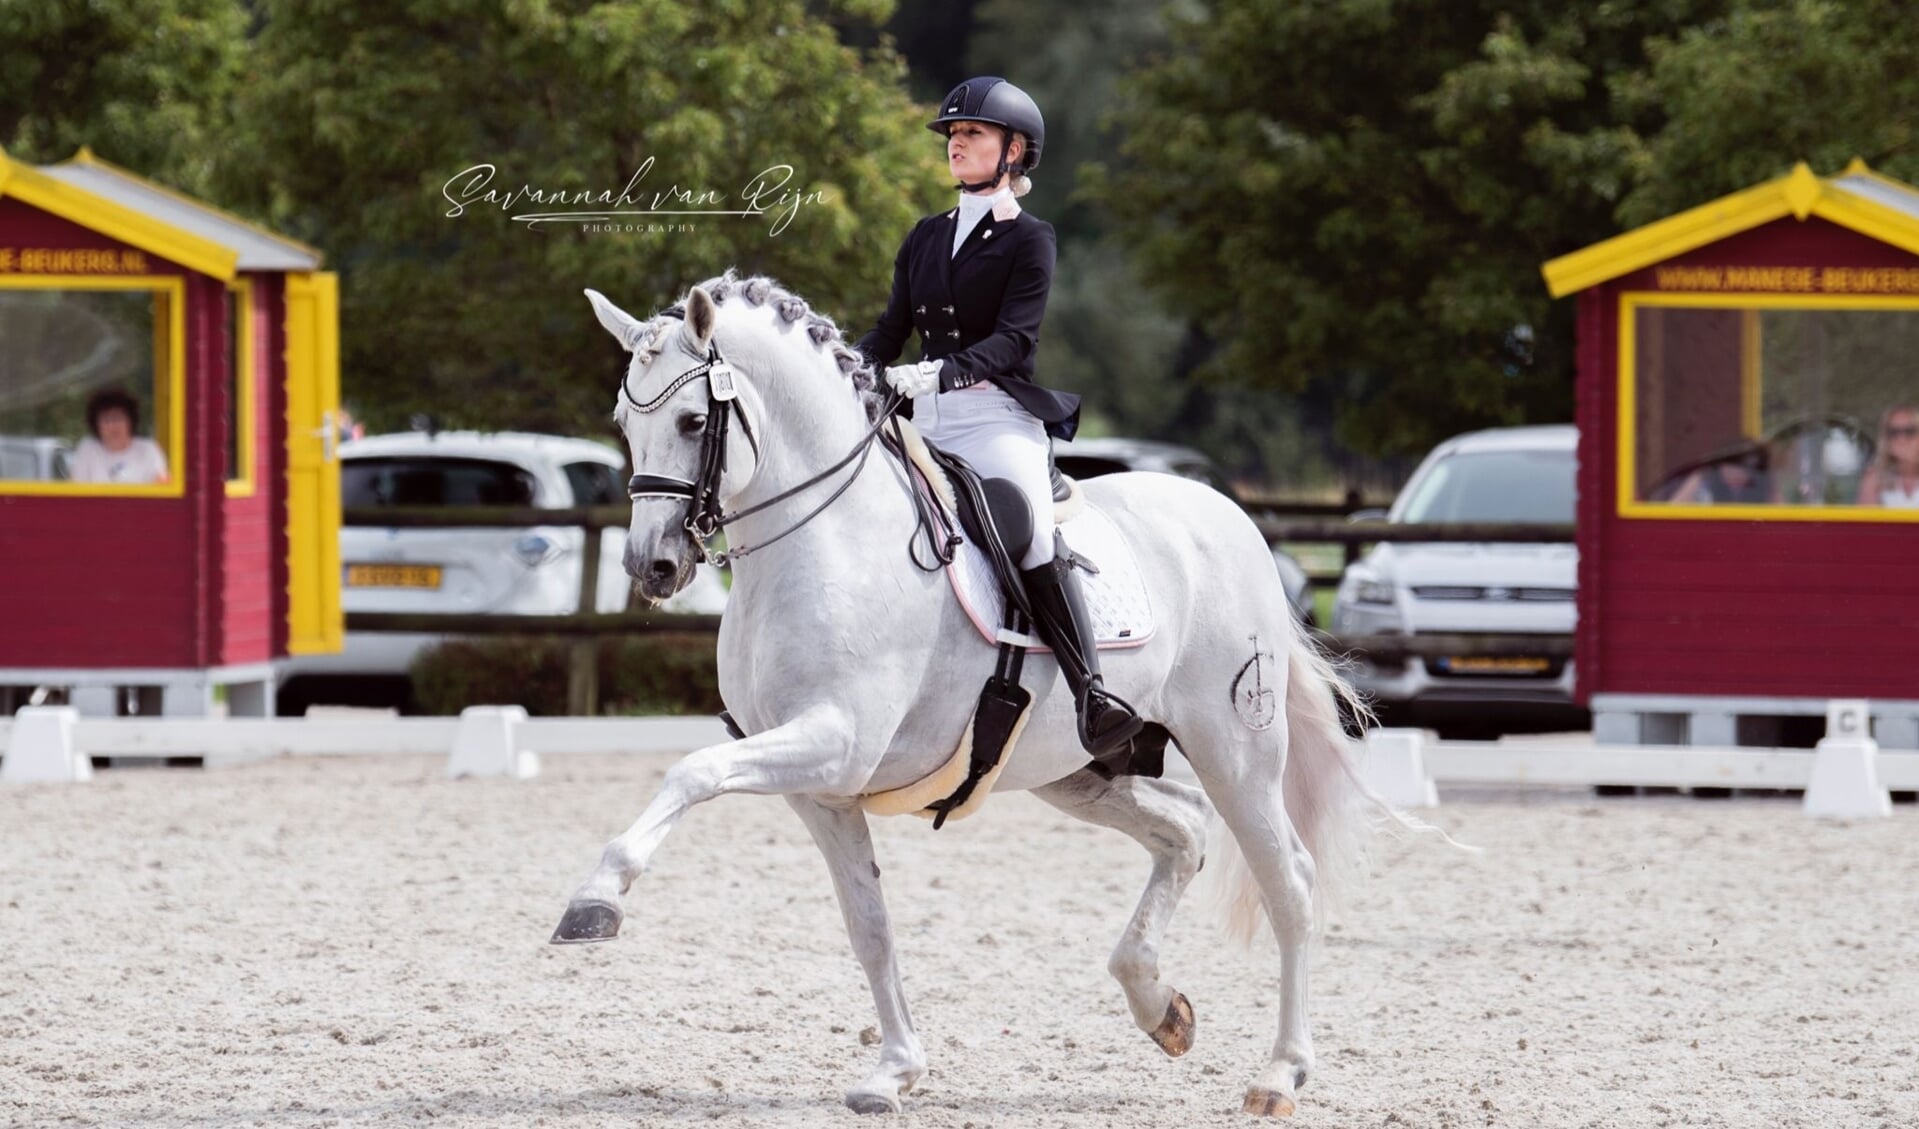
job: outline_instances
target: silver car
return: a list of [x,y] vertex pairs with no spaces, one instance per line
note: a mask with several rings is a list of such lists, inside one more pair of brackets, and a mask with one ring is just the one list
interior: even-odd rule
[[[1576,623],[1577,549],[1571,544],[1380,543],[1345,571],[1335,598],[1332,629],[1339,636],[1382,634],[1512,634],[1570,638]],[[1382,518],[1389,523],[1473,522],[1571,524],[1575,516],[1576,429],[1568,424],[1488,430],[1455,437],[1432,450]],[[1572,660],[1543,655],[1494,658],[1459,656],[1357,664],[1353,681],[1388,712],[1450,718],[1475,716],[1487,721],[1522,712],[1576,723]]]

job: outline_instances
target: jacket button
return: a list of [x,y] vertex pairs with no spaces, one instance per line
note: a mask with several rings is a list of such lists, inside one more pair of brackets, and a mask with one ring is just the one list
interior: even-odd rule
[[917,313],[921,315],[926,314],[927,310],[926,306],[922,305],[917,308]]
[[960,338],[960,333],[957,329],[949,331],[948,336],[952,338]]
[[943,306],[944,313],[952,316],[955,312],[955,307],[951,305]]

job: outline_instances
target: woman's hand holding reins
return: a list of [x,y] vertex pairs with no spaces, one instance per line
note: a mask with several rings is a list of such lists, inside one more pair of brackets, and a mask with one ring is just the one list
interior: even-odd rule
[[913,398],[935,391],[939,387],[942,362],[937,360],[924,360],[916,364],[892,366],[886,369],[884,374],[886,383],[904,397]]

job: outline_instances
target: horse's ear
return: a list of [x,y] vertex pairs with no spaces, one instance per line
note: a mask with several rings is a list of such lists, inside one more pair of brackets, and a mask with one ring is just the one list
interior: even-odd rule
[[682,332],[695,353],[705,351],[713,335],[717,320],[717,306],[708,292],[699,286],[693,286],[689,292],[685,304],[685,319]]
[[645,325],[622,310],[603,295],[589,287],[584,292],[592,305],[599,321],[622,345],[629,352],[637,352],[645,335]]

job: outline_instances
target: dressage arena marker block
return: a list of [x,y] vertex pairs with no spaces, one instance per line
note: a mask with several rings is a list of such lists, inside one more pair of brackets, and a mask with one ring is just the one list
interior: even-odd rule
[[15,713],[6,751],[4,764],[0,764],[0,781],[11,783],[82,782],[92,780],[93,774],[90,759],[76,751],[74,728],[80,716],[74,707],[28,706]]
[[1805,815],[1838,819],[1885,818],[1891,815],[1890,794],[1877,780],[1878,745],[1870,735],[1868,703],[1862,700],[1835,700],[1828,705],[1827,734],[1817,745],[1802,807]]
[[1365,747],[1364,777],[1367,784],[1379,797],[1395,807],[1403,809],[1438,807],[1436,786],[1424,764],[1425,730],[1409,728],[1376,728],[1368,732]]
[[538,753],[517,748],[518,729],[527,721],[528,715],[522,706],[474,706],[462,710],[448,765],[448,775],[455,778],[467,776],[508,776],[518,779],[531,779],[540,772]]

